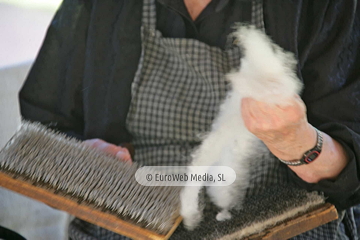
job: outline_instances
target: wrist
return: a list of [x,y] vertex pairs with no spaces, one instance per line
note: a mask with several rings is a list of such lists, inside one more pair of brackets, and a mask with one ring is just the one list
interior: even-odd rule
[[315,128],[314,128],[316,132],[317,138],[316,143],[314,147],[310,149],[305,152],[304,153],[300,159],[296,159],[291,161],[285,160],[278,158],[281,162],[287,165],[292,166],[298,166],[311,163],[319,157],[321,152],[322,152],[323,140],[322,133],[318,130]]
[[300,178],[307,182],[312,183],[316,183],[324,179],[329,179],[333,180],[337,178],[337,177],[346,166],[349,161],[349,157],[346,152],[342,145],[338,142],[325,133],[322,132],[323,140],[323,146],[322,151],[319,157],[311,164],[305,164],[301,166],[288,166],[291,170],[295,172]]
[[269,144],[269,145],[265,143],[269,149],[276,157],[286,161],[296,161],[302,158],[305,152],[310,149],[314,148],[317,143],[318,139],[316,130],[313,126],[307,123],[304,127],[300,127],[296,132],[292,134],[287,137],[286,136],[282,139],[276,144]]

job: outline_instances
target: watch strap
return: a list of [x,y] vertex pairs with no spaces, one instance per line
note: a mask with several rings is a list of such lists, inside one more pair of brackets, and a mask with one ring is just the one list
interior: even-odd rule
[[322,150],[323,140],[322,134],[321,133],[318,129],[314,128],[316,130],[317,136],[317,141],[315,147],[305,152],[300,160],[289,161],[283,160],[279,158],[277,159],[283,163],[290,166],[299,166],[304,164],[308,164],[314,161],[320,154]]

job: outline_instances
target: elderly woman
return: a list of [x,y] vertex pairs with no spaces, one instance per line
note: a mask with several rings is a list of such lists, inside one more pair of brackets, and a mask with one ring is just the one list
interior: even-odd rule
[[[25,118],[42,122],[83,140],[97,138],[88,142],[121,158],[130,158],[128,152],[117,145],[131,143],[135,149],[133,160],[150,165],[180,165],[189,162],[191,150],[201,142],[197,134],[208,130],[228,87],[223,75],[240,64],[241,50],[231,40],[229,36],[236,22],[250,22],[262,29],[281,47],[294,53],[298,61],[297,75],[304,83],[305,88],[301,95],[294,97],[289,107],[283,109],[250,99],[239,102],[247,128],[265,143],[269,149],[279,160],[276,167],[270,165],[269,178],[275,178],[281,173],[307,190],[321,190],[341,213],[339,220],[327,224],[298,236],[293,239],[358,239],[355,222],[355,205],[360,203],[360,70],[360,9],[356,0],[342,1],[234,0],[104,0],[65,0],[54,18],[38,57],[20,94],[21,111]],[[75,218],[70,227],[70,238],[75,239],[123,239],[123,237]],[[311,163],[294,166],[290,163],[297,162],[316,146],[317,134],[313,127],[319,129],[323,138],[321,153],[315,156]],[[266,186],[266,182],[259,181],[259,186]]]

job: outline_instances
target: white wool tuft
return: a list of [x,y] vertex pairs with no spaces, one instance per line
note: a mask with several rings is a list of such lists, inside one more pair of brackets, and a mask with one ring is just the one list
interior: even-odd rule
[[[242,202],[249,184],[248,180],[251,166],[257,165],[256,160],[270,152],[263,143],[246,129],[240,114],[241,98],[250,97],[263,102],[281,105],[286,105],[289,98],[300,92],[302,85],[295,73],[296,61],[292,53],[286,52],[272,42],[265,34],[251,26],[240,26],[238,30],[234,33],[243,49],[244,55],[241,62],[240,71],[234,72],[227,75],[232,84],[232,89],[221,106],[220,111],[212,126],[212,130],[206,137],[199,148],[194,152],[192,166],[227,166],[233,168],[237,176],[236,181],[231,185],[224,187],[208,187],[208,193],[213,203],[221,209],[216,218],[221,221],[231,218],[230,210],[235,207],[236,203]],[[181,214],[187,229],[194,229],[202,219],[202,213],[198,197],[201,187],[185,186],[181,194]]]
[[295,74],[296,62],[293,54],[285,51],[276,45],[261,31],[256,29],[252,26],[241,26],[234,34],[237,38],[243,50],[244,57],[241,61],[241,70],[227,75],[228,78],[232,83],[233,88],[243,97],[251,97],[257,100],[270,103],[280,104],[286,104],[286,99],[300,92],[302,85]]

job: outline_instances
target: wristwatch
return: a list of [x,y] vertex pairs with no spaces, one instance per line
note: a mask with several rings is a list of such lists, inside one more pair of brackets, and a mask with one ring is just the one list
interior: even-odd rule
[[279,158],[278,159],[283,163],[287,165],[294,166],[299,166],[304,164],[308,164],[314,161],[320,154],[322,150],[323,140],[323,138],[321,132],[317,129],[315,128],[317,135],[317,142],[314,148],[311,149],[305,152],[300,160],[288,161],[283,160]]

